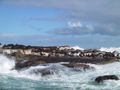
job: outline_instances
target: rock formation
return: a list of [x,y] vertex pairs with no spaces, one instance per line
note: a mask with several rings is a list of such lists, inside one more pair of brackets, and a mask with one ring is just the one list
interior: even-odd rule
[[106,75],[102,76],[99,76],[94,80],[98,83],[100,83],[104,81],[105,80],[119,80],[119,78],[115,75]]
[[73,70],[80,71],[92,70],[96,69],[95,68],[89,65],[82,63],[71,63],[67,64],[61,64],[69,68],[73,68]]

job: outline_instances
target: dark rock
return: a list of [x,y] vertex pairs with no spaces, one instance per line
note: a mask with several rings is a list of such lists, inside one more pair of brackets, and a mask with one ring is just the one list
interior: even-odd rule
[[[107,59],[100,57],[93,58],[89,57],[66,57],[68,56],[60,57],[46,57],[40,56],[28,55],[30,56],[26,55],[19,60],[28,60],[32,61],[33,60],[37,62],[41,61],[41,60],[46,62],[47,63],[55,63],[64,62],[77,63],[90,63],[94,64],[107,63],[114,61],[116,61],[116,58],[111,58]],[[16,61],[18,61],[17,59]]]
[[75,70],[81,70],[86,71],[87,70],[91,70],[95,69],[95,68],[89,65],[81,63],[71,63],[67,64],[61,64],[67,67],[72,68]]
[[51,70],[47,69],[41,71],[41,76],[52,75],[54,74]]
[[37,60],[39,61],[33,60],[27,60],[29,61],[25,60],[23,61],[17,62],[15,66],[15,69],[20,70],[18,69],[28,68],[26,67],[36,66],[40,64],[45,64],[46,62],[42,60]]
[[103,76],[99,76],[94,80],[98,83],[100,83],[104,81],[105,80],[119,80],[119,78],[115,75],[107,75]]
[[[33,66],[36,66],[40,64],[53,63],[65,62],[69,62],[71,64],[63,64],[63,65],[68,67],[71,68],[69,67],[74,68],[80,68],[80,67],[84,69],[82,70],[86,70],[90,68],[91,69],[89,66],[90,65],[85,65],[88,63],[97,64],[105,64],[110,63],[116,61],[116,58],[107,59],[99,58],[94,58],[80,57],[44,57],[31,55],[27,56],[27,55],[18,59],[17,57],[16,62],[15,69],[18,69],[16,70],[26,68]],[[87,63],[85,64],[83,63]]]

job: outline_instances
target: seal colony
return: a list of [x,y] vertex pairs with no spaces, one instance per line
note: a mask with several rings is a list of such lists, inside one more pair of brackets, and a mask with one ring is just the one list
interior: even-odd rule
[[[89,65],[90,63],[93,64],[106,64],[119,61],[120,55],[119,53],[115,51],[111,52],[101,51],[98,49],[84,49],[86,50],[80,49],[76,49],[72,47],[68,46],[51,46],[47,47],[37,46],[28,46],[16,44],[10,44],[4,45],[0,44],[0,53],[5,55],[6,56],[10,58],[14,58],[14,59],[16,62],[15,67],[13,69],[20,71],[20,70],[31,67],[31,66],[44,65],[51,63],[53,63],[68,62],[60,64],[66,67],[74,69],[73,70],[78,72],[90,70],[95,70],[95,68]],[[105,80],[118,80],[119,78],[117,76],[113,75],[109,75],[105,76],[99,76],[94,80],[98,83],[103,82]],[[51,75],[55,73],[49,68],[46,68],[41,70],[38,69],[34,70],[34,73],[41,73],[42,76]]]

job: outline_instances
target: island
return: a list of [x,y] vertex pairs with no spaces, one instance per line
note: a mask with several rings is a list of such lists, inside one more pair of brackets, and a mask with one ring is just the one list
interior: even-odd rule
[[[113,52],[100,51],[99,49],[77,49],[67,45],[63,46],[35,46],[15,44],[3,44],[5,45],[0,44],[0,53],[5,55],[6,56],[10,58],[15,58],[13,59],[17,62],[16,63],[15,69],[19,69],[28,67],[33,66],[40,65],[38,64],[54,63],[65,62],[69,62],[69,64],[62,64],[65,66],[69,67],[73,67],[77,65],[77,66],[86,66],[84,64],[90,63],[95,64],[104,64],[113,62],[118,61],[119,61],[120,55],[119,53],[115,51]],[[80,65],[77,64],[80,63]],[[81,64],[82,62],[82,65]]]

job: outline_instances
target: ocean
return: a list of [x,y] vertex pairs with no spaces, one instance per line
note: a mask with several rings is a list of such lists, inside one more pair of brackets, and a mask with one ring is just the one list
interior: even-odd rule
[[[100,65],[88,64],[95,68],[95,70],[79,71],[75,71],[69,68],[62,66],[61,63],[57,63],[45,65],[40,65],[32,67],[19,71],[13,70],[13,69],[15,65],[15,60],[12,60],[8,58],[3,55],[0,55],[0,90],[120,90],[120,80],[116,81],[114,80],[110,80],[104,81],[104,82],[99,84],[94,81],[97,76],[106,75],[118,75],[116,76],[120,77],[120,62],[115,62],[110,64]],[[34,73],[34,70],[38,69],[42,69],[44,68],[49,68],[54,71],[54,73],[53,75],[41,76],[41,74],[39,73]],[[105,48],[101,48],[100,50],[105,51],[111,51],[115,50],[120,51],[120,48],[108,48],[110,49]]]

